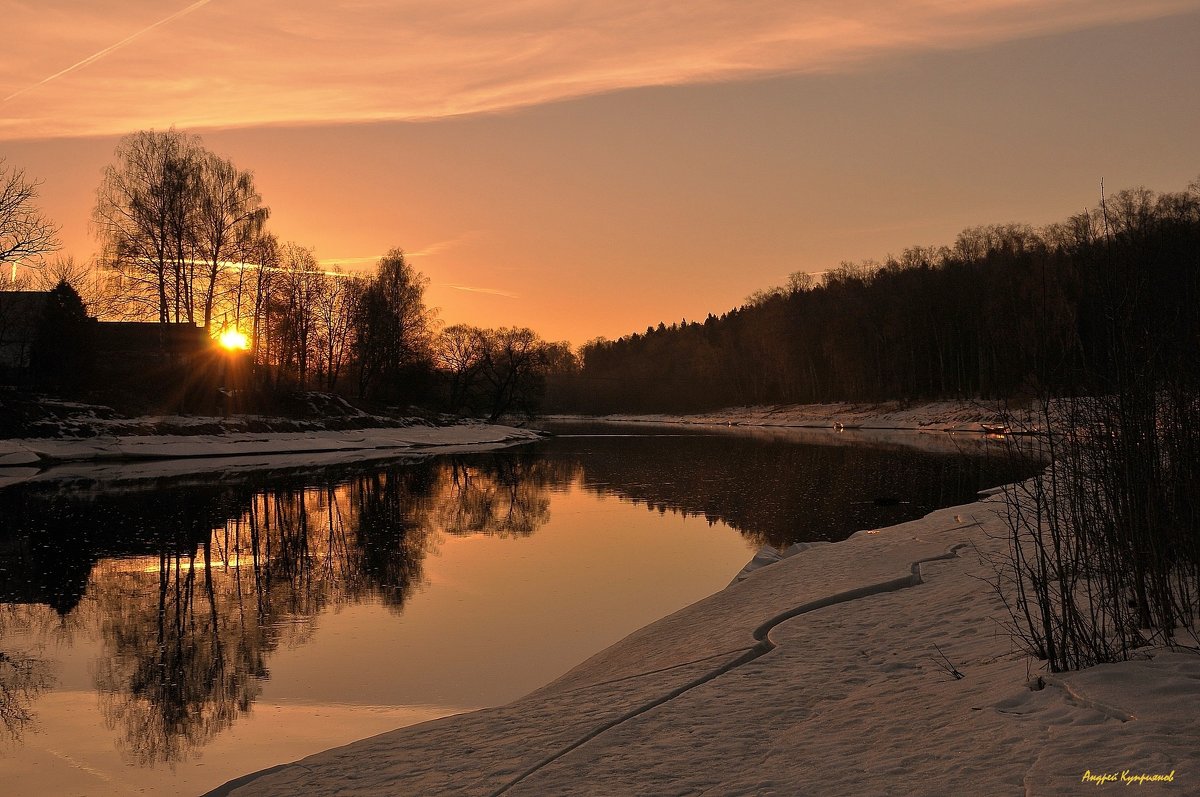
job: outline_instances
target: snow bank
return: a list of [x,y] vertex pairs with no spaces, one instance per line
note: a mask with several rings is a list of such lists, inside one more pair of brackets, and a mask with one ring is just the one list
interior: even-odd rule
[[1038,795],[1089,794],[1143,774],[1160,780],[1136,781],[1141,789],[1183,794],[1200,792],[1200,723],[1194,710],[1200,693],[1200,656],[1150,649],[1142,660],[1037,681],[1039,664],[1018,651],[997,624],[1005,612],[985,581],[991,574],[981,555],[1004,548],[997,496],[975,504],[933,512],[924,519],[798,552],[750,573],[722,591],[636,632],[555,681],[512,704],[393,731],[233,782],[212,793],[224,795],[557,794],[1019,794]]
[[99,480],[151,478],[210,472],[246,471],[267,468],[330,465],[441,451],[471,451],[539,439],[538,431],[478,423],[464,423],[451,426],[420,426],[295,433],[231,433],[216,435],[151,435],[69,438],[0,440],[0,487],[24,481],[87,478]]
[[[839,403],[804,405],[782,405],[733,408],[707,413],[684,415],[656,414],[616,414],[604,416],[601,420],[627,422],[701,424],[745,426],[835,428],[846,430],[913,430],[986,433],[1004,425],[1005,407],[997,402],[971,401],[941,401],[922,403],[883,402],[879,403]],[[1027,411],[1012,411],[1022,429],[1033,431],[1039,428],[1035,416]]]

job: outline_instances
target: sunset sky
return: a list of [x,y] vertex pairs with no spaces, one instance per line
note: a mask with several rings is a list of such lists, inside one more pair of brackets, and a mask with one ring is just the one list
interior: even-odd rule
[[42,182],[41,206],[61,226],[65,253],[87,260],[97,248],[87,224],[100,175],[122,133],[171,126],[200,134],[208,147],[254,172],[278,237],[314,247],[322,262],[362,269],[392,246],[402,246],[431,281],[429,297],[446,323],[531,326],[547,338],[581,342],[731,309],[756,289],[780,283],[793,271],[819,272],[842,261],[881,257],[909,245],[948,243],[962,227],[991,222],[1050,223],[1098,202],[1101,186],[1180,190],[1200,174],[1200,0],[769,0],[666,2],[662,0],[396,0],[107,0],[0,0],[6,36],[0,55],[0,156]]

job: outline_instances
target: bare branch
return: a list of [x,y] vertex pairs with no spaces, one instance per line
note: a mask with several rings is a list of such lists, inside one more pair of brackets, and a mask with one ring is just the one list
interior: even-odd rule
[[4,160],[0,158],[0,264],[11,264],[10,279],[15,279],[17,265],[40,266],[42,257],[60,248],[58,236],[59,228],[47,218],[35,204],[40,183],[27,180],[23,169],[8,167]]

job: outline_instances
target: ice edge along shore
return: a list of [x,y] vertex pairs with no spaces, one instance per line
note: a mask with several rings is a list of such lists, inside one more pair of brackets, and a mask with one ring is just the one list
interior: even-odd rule
[[336,465],[431,453],[470,452],[535,441],[541,436],[535,431],[496,425],[470,423],[442,427],[420,426],[295,433],[233,433],[214,435],[149,435],[139,436],[0,440],[0,488],[23,482],[86,479],[98,481],[121,481],[213,473],[247,472],[264,469]]

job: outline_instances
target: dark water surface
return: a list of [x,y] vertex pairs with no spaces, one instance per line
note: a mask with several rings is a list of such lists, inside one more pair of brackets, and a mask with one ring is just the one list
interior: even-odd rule
[[229,778],[413,722],[511,701],[643,625],[722,588],[762,544],[841,539],[856,531],[915,519],[938,507],[971,501],[977,490],[1026,476],[975,438],[912,435],[866,440],[829,431],[775,432],[678,427],[558,425],[556,438],[498,452],[315,470],[116,483],[86,479],[30,482],[0,490],[0,778],[5,794],[200,794]]

